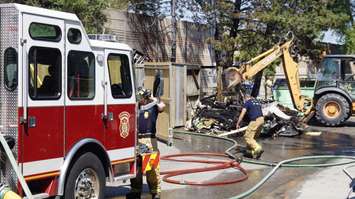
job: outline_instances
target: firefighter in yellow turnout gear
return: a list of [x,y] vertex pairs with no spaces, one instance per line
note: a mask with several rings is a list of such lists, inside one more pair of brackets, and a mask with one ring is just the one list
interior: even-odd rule
[[22,199],[22,197],[21,197],[14,192],[12,191],[4,185],[0,185],[0,199]]
[[[165,104],[161,102],[151,96],[151,91],[147,89],[138,89],[139,106],[138,129],[138,141],[139,151],[143,150],[153,152],[159,152],[157,144],[156,131],[156,123],[158,116],[158,114],[164,110]],[[159,199],[161,191],[160,166],[156,165],[155,167],[148,171],[146,173],[147,182],[153,199]],[[140,157],[137,163],[137,175],[135,179],[131,179],[131,192],[127,195],[127,199],[139,199],[141,196],[143,183],[142,160]]]
[[250,155],[254,158],[259,159],[263,152],[264,152],[261,146],[261,145],[256,142],[255,138],[259,136],[260,132],[261,132],[262,126],[264,123],[264,118],[262,112],[261,105],[259,101],[250,96],[250,94],[246,94],[245,97],[245,102],[243,106],[243,108],[236,125],[238,130],[239,129],[241,121],[242,121],[246,113],[248,116],[250,121],[244,135],[244,139],[247,145],[247,149],[251,150],[250,151]]

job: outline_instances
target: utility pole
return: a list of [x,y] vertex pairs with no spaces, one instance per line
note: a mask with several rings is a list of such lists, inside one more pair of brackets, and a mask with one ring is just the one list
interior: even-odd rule
[[171,18],[172,32],[171,36],[172,34],[171,54],[171,56],[170,61],[174,63],[176,62],[176,35],[177,29],[176,12],[176,0],[171,0]]

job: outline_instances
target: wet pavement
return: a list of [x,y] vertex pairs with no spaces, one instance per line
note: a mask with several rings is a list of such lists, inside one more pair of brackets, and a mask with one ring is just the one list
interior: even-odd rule
[[[349,182],[349,178],[340,170],[344,167],[335,167],[331,168],[282,168],[265,184],[249,198],[286,198],[290,199],[297,198],[346,198]],[[335,132],[327,132],[323,131],[320,136],[303,135],[291,138],[281,137],[273,138],[262,138],[260,141],[265,151],[261,159],[276,162],[285,159],[307,155],[329,155],[333,154],[346,155],[355,155],[355,126],[334,128]],[[227,185],[206,187],[168,184],[169,183],[162,183],[162,198],[171,199],[182,199],[197,198],[210,199],[229,198],[245,191],[252,187],[270,171],[270,167],[261,166],[242,163],[243,168],[247,170],[249,178],[245,181],[239,183]],[[162,155],[190,152],[215,152],[224,153],[233,143],[225,140],[201,136],[174,133],[174,147],[169,147],[162,143],[159,145]],[[227,169],[225,170],[174,177],[179,180],[212,181],[236,178],[242,174],[234,169]],[[124,196],[129,190],[129,182],[122,183],[117,187],[107,187],[106,198],[115,199],[125,198]],[[162,161],[161,168],[162,171],[166,170],[186,168],[194,168],[198,166],[207,166],[199,164],[190,164]],[[325,130],[330,131],[333,129],[313,126],[312,130]],[[238,137],[229,137],[236,140],[238,143],[243,144],[243,140]],[[143,198],[151,198],[149,194],[144,194]],[[145,186],[145,193],[148,192],[147,186]],[[322,195],[323,192],[327,193]]]

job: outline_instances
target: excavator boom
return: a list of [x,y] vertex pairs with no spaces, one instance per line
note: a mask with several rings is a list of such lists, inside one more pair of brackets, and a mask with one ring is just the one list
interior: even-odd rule
[[226,70],[231,70],[235,71],[234,76],[234,80],[229,86],[229,87],[237,85],[243,81],[252,79],[257,74],[267,67],[276,60],[281,57],[282,61],[283,68],[294,107],[298,110],[302,112],[306,115],[308,115],[312,108],[312,101],[313,100],[301,95],[301,90],[300,85],[298,64],[294,61],[290,53],[290,49],[293,44],[293,35],[292,38],[285,42],[284,43],[275,45],[274,47],[252,59],[250,61],[238,68],[233,67]]

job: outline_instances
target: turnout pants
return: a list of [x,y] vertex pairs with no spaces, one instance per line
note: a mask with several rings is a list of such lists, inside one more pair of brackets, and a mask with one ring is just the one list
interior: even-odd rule
[[244,138],[248,148],[252,150],[254,150],[260,146],[256,141],[255,138],[258,137],[261,131],[262,126],[264,123],[264,118],[262,117],[258,117],[255,121],[251,121],[248,126],[245,133]]
[[[146,172],[146,175],[147,183],[152,194],[160,194],[161,192],[161,184],[160,171],[160,167],[158,164],[157,168],[151,170]],[[137,173],[136,178],[134,178],[130,180],[132,189],[131,192],[141,193],[142,191],[143,183],[142,162],[141,157],[140,159],[137,163]],[[157,138],[139,138],[138,142],[146,145],[151,149],[154,151],[159,152],[157,145]]]

